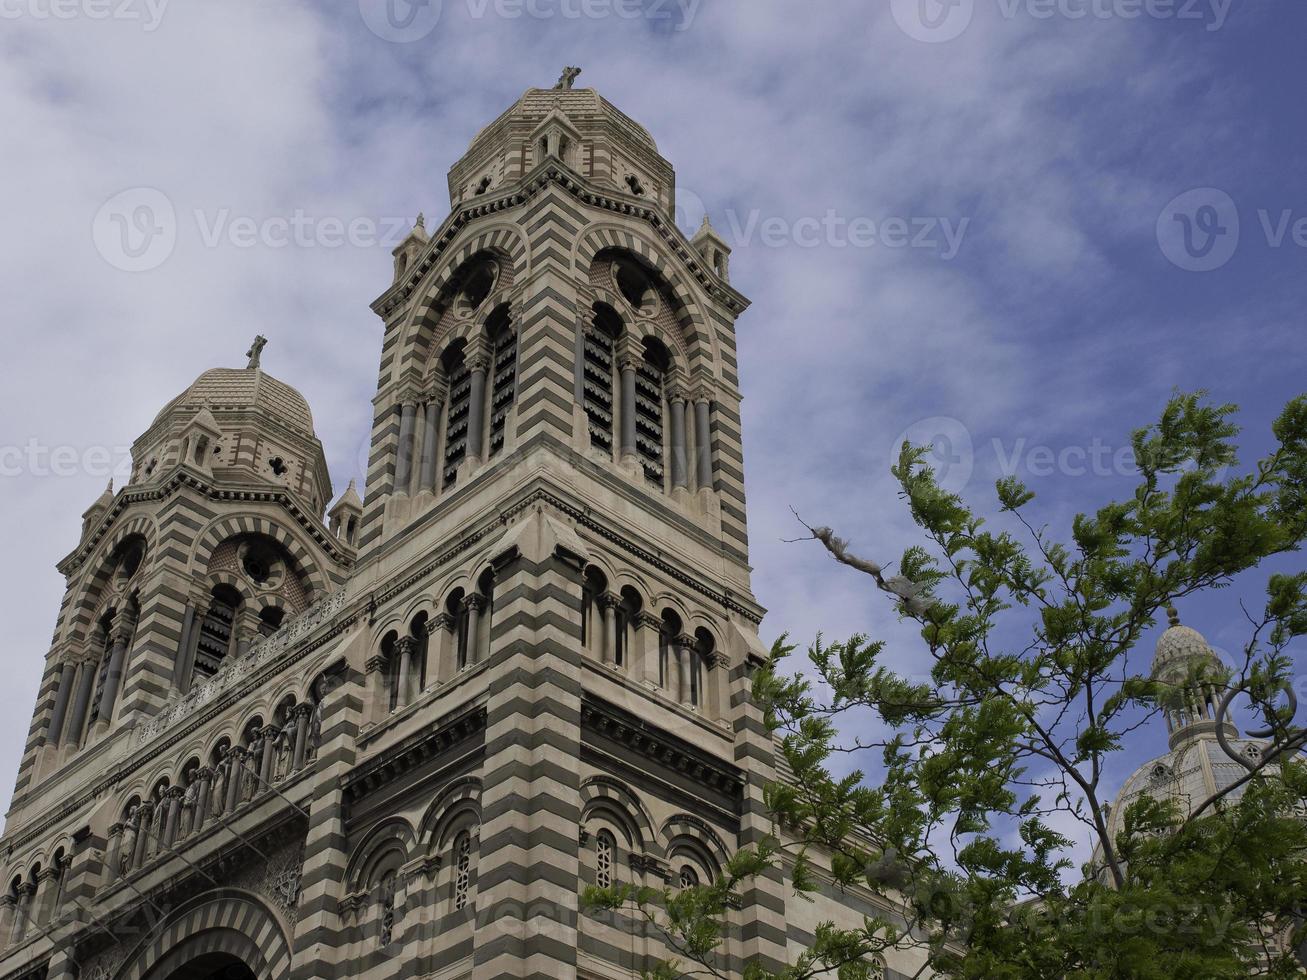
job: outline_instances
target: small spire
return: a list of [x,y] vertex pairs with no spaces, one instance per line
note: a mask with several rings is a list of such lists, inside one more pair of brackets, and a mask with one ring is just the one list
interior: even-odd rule
[[247,355],[249,362],[247,366],[247,370],[255,370],[260,368],[261,364],[261,355],[268,342],[264,336],[257,335]]
[[1168,604],[1166,608],[1170,626],[1175,627],[1180,625],[1180,620],[1176,609],[1174,605]]
[[415,229],[425,229],[425,217],[424,213],[420,212],[417,217],[415,223]]

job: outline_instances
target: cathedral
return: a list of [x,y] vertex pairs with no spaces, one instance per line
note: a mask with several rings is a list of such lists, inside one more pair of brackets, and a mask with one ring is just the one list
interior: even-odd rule
[[[650,133],[594,91],[574,87],[572,69],[554,89],[532,89],[476,136],[449,173],[450,214],[430,231],[421,217],[394,253],[393,278],[371,307],[384,326],[365,488],[334,491],[309,405],[294,387],[266,372],[261,336],[243,366],[208,369],[166,405],[133,446],[131,480],[104,493],[83,515],[77,544],[58,566],[67,583],[3,835],[0,978],[111,980],[464,977],[630,978],[669,954],[662,938],[633,917],[585,915],[578,898],[585,886],[630,882],[674,888],[711,879],[731,852],[772,832],[762,792],[779,775],[775,749],[749,694],[751,673],[766,656],[750,582],[735,324],[749,303],[730,283],[730,248],[707,222],[689,239],[675,225],[676,177]],[[792,898],[783,867],[747,886],[720,954],[721,973],[737,977],[747,960],[778,967],[826,921],[890,913],[876,896],[824,890],[809,902]],[[922,962],[907,954],[885,976],[914,975]]]

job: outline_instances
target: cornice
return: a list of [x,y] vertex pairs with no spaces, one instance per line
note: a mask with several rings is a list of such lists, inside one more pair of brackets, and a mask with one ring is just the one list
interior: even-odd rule
[[722,302],[736,317],[751,305],[748,299],[711,271],[697,251],[675,224],[667,220],[661,210],[644,199],[597,187],[551,157],[491,200],[480,199],[476,204],[452,211],[410,268],[410,273],[387,289],[372,305],[373,312],[384,319],[409,300],[434,265],[466,226],[477,219],[523,206],[552,184],[557,184],[578,199],[592,206],[644,221],[652,227],[662,241],[680,261],[685,270],[712,298]]
[[118,493],[113,504],[102,517],[92,532],[68,555],[57,564],[58,571],[66,577],[76,573],[92,555],[124,510],[132,504],[165,501],[183,488],[196,490],[210,500],[270,503],[282,506],[296,522],[343,571],[347,572],[355,563],[357,552],[333,536],[325,524],[301,506],[298,495],[284,488],[263,488],[249,485],[223,486],[210,481],[183,462],[166,480],[156,484],[138,488],[128,487]]
[[416,768],[485,730],[487,716],[485,706],[480,705],[426,727],[395,745],[388,747],[374,758],[365,762],[345,776],[343,789],[348,802],[357,802],[377,788]]

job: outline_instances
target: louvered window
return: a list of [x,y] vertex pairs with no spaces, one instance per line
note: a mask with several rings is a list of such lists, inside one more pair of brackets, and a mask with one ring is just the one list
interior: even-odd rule
[[613,443],[613,341],[608,334],[592,325],[586,329],[584,337],[583,378],[584,409],[587,415],[591,444],[611,454]]
[[663,436],[663,371],[647,359],[638,366],[636,378],[636,435],[637,451],[647,480],[661,487],[664,481]]
[[511,327],[506,325],[495,342],[494,357],[494,369],[491,406],[490,455],[494,456],[503,449],[507,419],[512,406],[516,390],[517,334]]
[[458,466],[467,455],[468,423],[471,389],[471,376],[465,361],[461,361],[451,373],[448,412],[447,411],[444,469],[444,488],[455,485]]
[[201,624],[196,651],[194,675],[197,679],[211,677],[216,673],[230,650],[236,606],[228,596],[214,595],[210,607]]

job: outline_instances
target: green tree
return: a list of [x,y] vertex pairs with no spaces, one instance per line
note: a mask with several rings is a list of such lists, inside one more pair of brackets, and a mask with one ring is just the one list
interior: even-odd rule
[[[1133,496],[1074,519],[1064,542],[1027,517],[1034,494],[1014,478],[997,482],[998,515],[989,523],[937,482],[925,448],[904,445],[893,471],[922,540],[903,554],[894,575],[855,553],[829,527],[807,529],[838,561],[866,577],[918,630],[931,670],[929,683],[906,678],[884,665],[884,643],[864,636],[810,646],[806,672],[787,674],[794,649],[782,638],[753,686],[796,779],[769,788],[777,835],[765,846],[737,854],[718,882],[684,891],[619,888],[586,892],[589,909],[636,908],[666,936],[675,957],[654,976],[724,976],[720,950],[727,912],[739,883],[784,857],[799,901],[813,886],[808,855],[824,853],[839,885],[867,887],[905,905],[903,921],[868,921],[853,930],[824,925],[809,953],[779,972],[748,963],[748,979],[874,976],[875,955],[914,944],[928,951],[928,971],[948,977],[1000,980],[1034,978],[1200,978],[1301,976],[1307,901],[1307,769],[1301,756],[1307,733],[1294,726],[1289,643],[1307,631],[1307,573],[1267,574],[1265,609],[1251,614],[1240,665],[1216,677],[1207,666],[1175,685],[1130,673],[1126,659],[1170,603],[1227,586],[1274,556],[1297,552],[1307,531],[1307,396],[1292,400],[1272,426],[1275,448],[1246,473],[1237,473],[1235,409],[1195,393],[1173,396],[1157,423],[1132,435],[1139,476]],[[1144,795],[1128,806],[1116,833],[1108,811],[1118,788],[1104,782],[1105,765],[1135,730],[1206,685],[1236,693],[1270,745],[1242,780],[1184,811]],[[1094,861],[1074,868],[1067,821],[1078,822],[1094,845]]]

